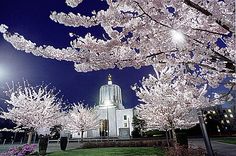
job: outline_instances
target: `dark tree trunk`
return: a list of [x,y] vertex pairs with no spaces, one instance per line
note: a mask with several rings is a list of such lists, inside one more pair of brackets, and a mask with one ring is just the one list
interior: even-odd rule
[[168,148],[169,148],[170,144],[169,146],[169,142],[168,131],[167,129],[165,135],[166,133],[166,140]]
[[83,135],[84,131],[81,131],[81,142],[83,142]]
[[32,137],[33,135],[33,131],[31,131],[28,133],[28,137],[27,144],[31,144]]

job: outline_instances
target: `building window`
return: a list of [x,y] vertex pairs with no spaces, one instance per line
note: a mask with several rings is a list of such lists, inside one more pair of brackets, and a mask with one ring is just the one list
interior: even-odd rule
[[124,123],[124,127],[127,127],[127,123]]
[[124,120],[127,120],[127,115],[124,115]]

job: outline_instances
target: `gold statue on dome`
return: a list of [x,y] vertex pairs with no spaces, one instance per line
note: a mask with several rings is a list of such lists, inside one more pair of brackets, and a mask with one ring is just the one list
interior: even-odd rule
[[110,73],[108,76],[108,81],[112,81],[112,77]]

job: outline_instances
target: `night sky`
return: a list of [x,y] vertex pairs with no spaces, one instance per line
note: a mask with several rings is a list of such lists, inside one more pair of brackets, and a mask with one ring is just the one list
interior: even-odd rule
[[[50,83],[52,87],[56,87],[64,95],[63,99],[72,103],[82,101],[86,104],[92,106],[98,102],[99,89],[101,85],[106,84],[108,74],[111,74],[113,78],[113,83],[118,85],[122,88],[123,103],[126,108],[132,108],[138,104],[137,98],[134,92],[129,87],[143,78],[142,77],[154,72],[151,67],[144,67],[138,70],[131,68],[126,68],[122,70],[117,69],[96,71],[96,72],[79,73],[75,71],[72,62],[60,61],[39,57],[16,50],[0,36],[0,99],[1,97],[0,106],[4,108],[3,100],[5,97],[3,92],[6,87],[6,83],[17,82],[23,82],[24,79],[34,86],[42,83],[42,81],[46,84]],[[97,26],[87,29],[82,27],[76,28],[70,27],[66,27],[60,24],[53,22],[49,17],[51,11],[63,12],[67,13],[71,12],[76,13],[81,13],[85,15],[90,15],[91,11],[105,9],[108,7],[106,3],[98,0],[85,0],[78,8],[71,8],[66,5],[64,0],[5,0],[0,0],[0,23],[9,26],[9,32],[17,32],[38,45],[52,45],[57,48],[68,47],[71,40],[68,34],[72,32],[82,36],[89,32],[93,35],[99,38],[105,33],[103,29]]]
[[[140,81],[142,78],[154,73],[152,67],[144,67],[138,70],[131,68],[126,68],[122,70],[116,69],[95,71],[97,72],[78,73],[74,69],[73,62],[59,61],[35,56],[15,49],[0,36],[0,107],[6,110],[6,106],[4,103],[5,96],[3,92],[6,88],[6,83],[17,82],[22,82],[27,79],[29,83],[34,86],[39,85],[43,82],[57,88],[62,93],[58,96],[60,97],[64,94],[63,99],[69,103],[83,102],[89,106],[93,106],[98,103],[99,90],[100,86],[106,84],[108,74],[111,74],[113,78],[113,83],[118,85],[121,87],[123,99],[123,105],[127,108],[132,108],[138,104],[138,101],[134,91],[131,90],[130,86]],[[70,31],[71,32],[84,37],[88,32],[100,39],[106,33],[102,28],[98,26],[86,29],[87,28],[81,27],[77,28],[69,27],[53,22],[49,17],[51,11],[63,12],[67,13],[71,12],[76,13],[80,13],[86,15],[90,15],[93,10],[97,11],[108,7],[105,1],[95,0],[86,0],[76,8],[72,8],[66,5],[64,0],[0,0],[0,24],[6,24],[9,28],[10,33],[16,32],[35,43],[38,45],[51,45],[57,48],[64,48],[70,46],[69,42],[72,40],[69,36]],[[226,46],[222,40],[218,38],[217,43],[221,48]],[[0,120],[0,128],[2,123],[9,126],[12,124],[8,121]],[[217,91],[223,92],[225,89],[222,85]]]

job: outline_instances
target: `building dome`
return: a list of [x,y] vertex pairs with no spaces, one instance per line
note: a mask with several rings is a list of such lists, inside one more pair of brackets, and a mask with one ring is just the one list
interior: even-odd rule
[[124,106],[122,104],[122,100],[121,89],[118,85],[112,84],[112,79],[110,74],[108,77],[108,84],[106,85],[101,86],[99,94],[99,107],[105,107],[103,108],[111,107],[115,107],[119,109],[124,109]]

